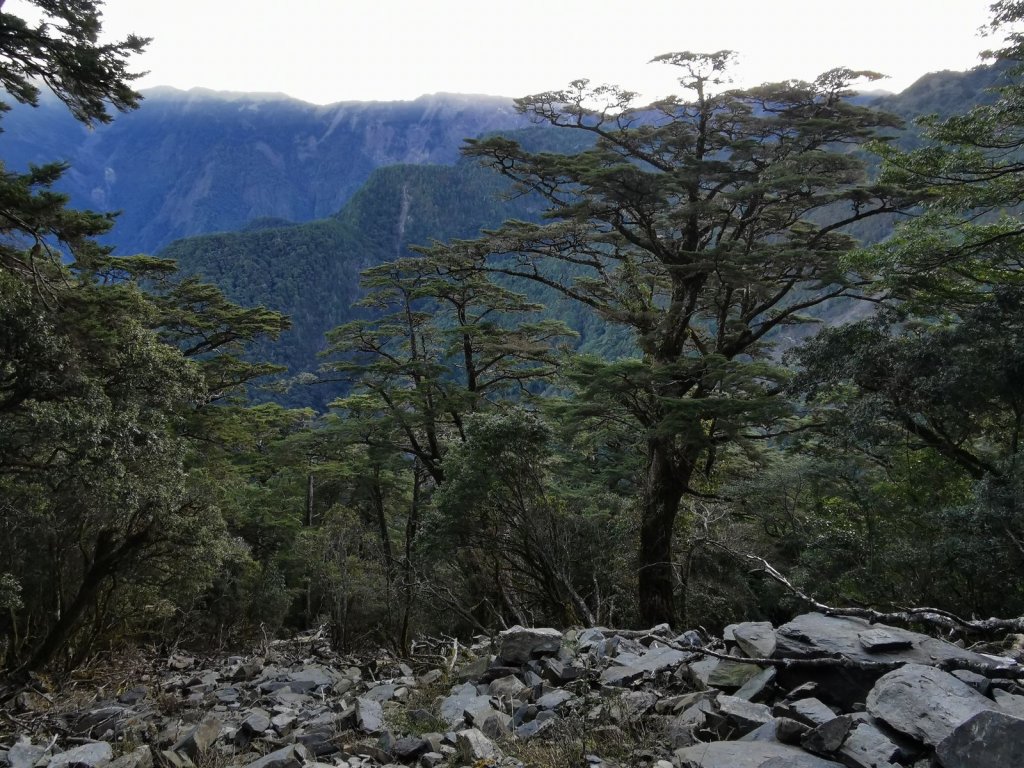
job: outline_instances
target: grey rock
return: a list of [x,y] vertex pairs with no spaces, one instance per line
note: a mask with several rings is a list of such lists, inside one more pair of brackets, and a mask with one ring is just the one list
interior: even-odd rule
[[703,681],[708,686],[721,689],[734,691],[739,689],[762,671],[761,667],[754,664],[736,661],[715,659],[715,664],[711,667]]
[[951,674],[955,677],[976,690],[983,695],[987,695],[991,686],[988,678],[974,672],[967,670],[957,669],[959,670],[952,670]]
[[414,736],[407,736],[397,740],[391,750],[393,754],[401,760],[406,762],[411,761],[430,751],[430,743],[425,739]]
[[362,696],[381,703],[394,699],[398,686],[390,684],[384,684],[373,687]]
[[839,759],[853,768],[886,768],[896,763],[901,754],[900,748],[871,723],[861,722],[856,724],[847,736],[839,752]]
[[488,687],[488,693],[492,696],[502,696],[515,697],[527,689],[526,685],[513,675],[509,675],[493,680]]
[[55,755],[48,761],[47,768],[100,768],[107,765],[113,759],[113,752],[110,744],[106,742],[91,742]]
[[773,683],[777,675],[775,667],[767,667],[743,684],[734,694],[738,698],[742,698],[751,701],[758,701],[764,698],[769,685]]
[[565,703],[573,698],[573,694],[562,689],[556,689],[538,698],[535,703],[541,709],[557,710]]
[[803,737],[809,730],[808,726],[798,721],[782,717],[777,717],[769,722],[764,724],[747,734],[741,737],[740,741],[763,741],[774,742],[792,745],[798,745]]
[[740,624],[732,625],[732,632],[734,640],[744,654],[751,658],[770,658],[774,652],[776,647],[775,629],[770,622],[746,622]]
[[[454,689],[450,695],[443,699],[440,705],[440,714],[442,719],[450,725],[454,726],[463,722],[466,708],[473,705],[473,703],[479,696],[475,687],[467,682]],[[489,697],[482,697],[487,700],[489,705]]]
[[521,664],[538,657],[557,654],[561,646],[562,638],[562,633],[552,628],[525,628],[517,625],[500,633],[499,638],[499,657],[503,662]]
[[384,730],[383,710],[381,704],[376,701],[362,697],[357,697],[355,704],[356,727],[362,732],[371,734],[380,732]]
[[938,746],[936,752],[939,761],[943,768],[1007,768],[1024,765],[1024,720],[1001,712],[988,711],[979,713],[957,727]]
[[599,682],[605,685],[615,687],[628,687],[641,679],[644,675],[644,670],[630,666],[617,664],[614,664],[603,670],[599,678]]
[[886,652],[908,650],[913,647],[914,639],[910,634],[897,634],[887,629],[876,628],[858,633],[858,641],[865,651],[874,654]]
[[261,758],[246,765],[245,768],[301,768],[305,762],[311,761],[311,754],[300,744],[293,744],[268,754]]
[[154,763],[153,752],[149,746],[141,746],[130,752],[125,754],[111,762],[107,768],[152,768]]
[[427,686],[431,685],[439,680],[443,677],[443,672],[439,669],[432,669],[422,675],[416,679],[417,685],[422,686]]
[[997,688],[992,690],[992,695],[999,710],[1007,714],[1024,719],[1024,696],[1013,694]]
[[471,728],[460,731],[456,734],[456,746],[458,755],[461,760],[471,763],[481,760],[500,760],[504,756],[494,743],[479,730],[475,728]]
[[742,735],[773,720],[771,710],[765,705],[753,703],[737,697],[722,695],[717,698],[718,714],[727,721],[730,728]]
[[10,768],[30,768],[43,758],[47,751],[46,747],[39,745],[34,745],[26,739],[23,739],[11,746],[6,755],[6,760]]
[[951,675],[933,667],[916,664],[908,664],[881,677],[868,695],[866,704],[868,712],[894,729],[928,745],[935,747],[958,726],[980,712],[997,708],[996,704]]
[[189,731],[171,747],[174,751],[184,753],[193,761],[201,754],[206,752],[214,743],[220,735],[222,728],[222,724],[218,718],[208,714],[200,723]]
[[[879,624],[871,624],[865,620],[849,617],[826,616],[818,613],[810,613],[797,617],[776,630],[777,646],[775,656],[781,658],[803,658],[838,654],[857,661],[869,661],[916,662],[922,664],[934,664],[942,661],[958,659],[976,662],[982,666],[995,666],[996,662],[942,640],[906,630]],[[861,634],[880,631],[888,634],[893,642],[910,643],[909,647],[899,650],[868,652],[861,641]]]
[[509,735],[512,731],[513,725],[513,721],[511,717],[502,712],[494,712],[488,716],[478,725],[474,720],[474,724],[478,727],[485,736],[492,739],[499,739]]
[[252,735],[259,735],[270,729],[271,723],[269,713],[263,710],[258,709],[251,712],[241,724],[241,729]]
[[489,697],[481,696],[473,700],[466,708],[463,713],[464,719],[471,725],[482,730],[483,726],[490,718],[495,717],[504,722],[507,728],[511,729],[511,716],[494,708],[491,704]]
[[806,698],[776,705],[773,711],[774,715],[790,718],[806,724],[812,727],[816,727],[834,719],[837,715],[832,709],[816,698]]
[[723,741],[696,745],[675,750],[676,764],[681,768],[842,768],[842,764],[811,755],[796,747],[764,741]]
[[853,719],[848,715],[842,715],[819,725],[806,733],[802,740],[802,745],[808,750],[816,753],[829,755],[838,751],[842,747],[853,727]]

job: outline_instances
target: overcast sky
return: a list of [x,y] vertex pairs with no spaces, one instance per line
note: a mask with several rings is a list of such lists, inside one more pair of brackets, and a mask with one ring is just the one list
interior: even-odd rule
[[[119,37],[131,31],[155,39],[136,67],[150,72],[137,87],[164,85],[243,91],[277,91],[320,104],[346,100],[397,100],[440,91],[518,96],[562,87],[575,78],[619,84],[655,99],[675,91],[670,67],[646,62],[667,51],[735,49],[741,54],[738,85],[788,78],[810,79],[835,65],[877,70],[892,76],[879,87],[898,91],[926,72],[942,69],[966,69],[978,63],[977,52],[994,44],[977,33],[988,18],[989,0],[632,0],[505,0],[106,0],[105,29]],[[16,13],[21,0],[10,0],[4,9]]]

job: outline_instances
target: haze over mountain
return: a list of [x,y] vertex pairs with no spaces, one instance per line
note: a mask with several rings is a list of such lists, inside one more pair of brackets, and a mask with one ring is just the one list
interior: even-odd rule
[[[551,151],[576,151],[579,147],[561,145],[580,137],[530,124],[506,97],[436,94],[408,102],[357,102],[318,107],[278,94],[247,94],[162,88],[149,91],[143,107],[93,131],[81,127],[54,101],[35,110],[17,109],[7,119],[2,141],[15,168],[59,156],[72,164],[63,184],[76,206],[123,211],[108,241],[121,253],[152,251],[177,260],[185,273],[200,274],[243,305],[263,304],[290,315],[294,325],[279,344],[267,345],[258,354],[288,366],[291,374],[315,370],[326,331],[358,314],[360,270],[407,253],[410,245],[472,236],[509,218],[536,218],[542,208],[530,199],[501,200],[508,187],[496,174],[458,159],[464,138],[497,131],[515,131],[518,141]],[[908,118],[933,111],[947,113],[976,102],[999,75],[995,70],[928,74],[901,94],[865,95],[864,99]],[[544,295],[548,310],[578,330],[582,349],[604,354],[625,354],[628,340],[589,314]],[[290,403],[324,405],[337,390],[301,390],[284,398]],[[862,239],[875,242],[888,234],[890,224],[879,218],[856,232]],[[912,128],[902,140],[915,142]]]
[[108,239],[122,253],[157,250],[180,237],[242,228],[252,221],[268,217],[300,222],[335,214],[378,167],[399,163],[453,163],[463,138],[526,124],[508,98],[434,93],[410,102],[352,102],[319,107],[278,94],[236,94],[195,89],[185,92],[165,87],[147,91],[143,108],[120,116],[111,124],[91,130],[76,122],[56,99],[44,101],[38,109],[18,108],[6,117],[1,142],[8,167],[16,169],[61,159],[72,165],[60,184],[76,205],[97,210],[122,210],[116,229]]

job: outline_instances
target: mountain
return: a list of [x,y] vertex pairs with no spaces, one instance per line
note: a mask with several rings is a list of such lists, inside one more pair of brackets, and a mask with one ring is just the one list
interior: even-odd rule
[[449,164],[456,161],[463,138],[526,125],[526,119],[516,113],[511,98],[437,93],[408,102],[348,102],[319,107],[278,94],[236,94],[195,89],[185,92],[169,88],[149,90],[141,108],[91,130],[79,125],[54,98],[34,109],[19,106],[3,117],[0,152],[8,169],[24,170],[28,165],[63,160],[72,166],[60,185],[77,207],[123,211],[108,240],[120,253],[153,252],[181,237],[261,226],[260,221],[304,222],[336,214],[378,167],[396,164]]

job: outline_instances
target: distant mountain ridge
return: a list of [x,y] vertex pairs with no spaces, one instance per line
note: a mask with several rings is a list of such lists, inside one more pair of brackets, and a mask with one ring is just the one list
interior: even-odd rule
[[72,165],[61,185],[77,207],[123,211],[109,240],[120,253],[158,250],[177,238],[213,232],[238,230],[261,218],[303,222],[335,214],[379,167],[396,164],[452,164],[465,137],[527,125],[510,98],[439,93],[407,102],[346,102],[325,106],[312,105],[280,94],[254,94],[159,88],[148,91],[140,110],[118,116],[112,124],[89,130],[76,123],[55,101],[45,101],[36,109],[18,107],[1,120],[0,155],[8,167],[20,171],[29,165],[62,160]]

